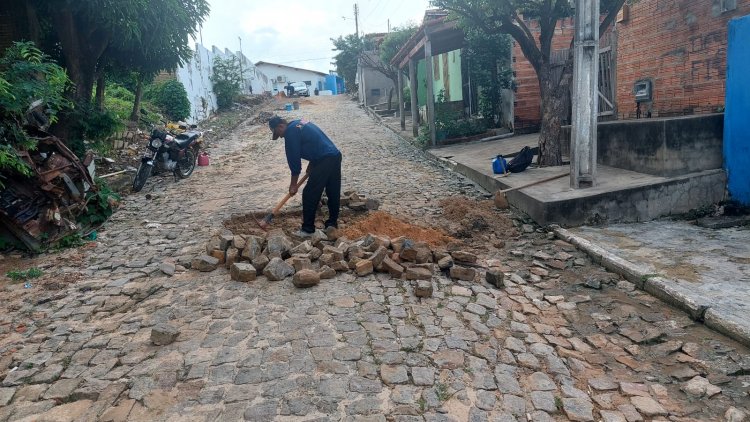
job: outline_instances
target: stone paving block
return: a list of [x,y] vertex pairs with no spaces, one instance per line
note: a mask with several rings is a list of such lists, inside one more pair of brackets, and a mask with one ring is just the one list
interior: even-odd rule
[[180,333],[178,329],[172,325],[168,324],[158,324],[152,328],[150,338],[152,343],[158,346],[168,345],[172,343],[176,340]]
[[248,263],[242,263],[236,262],[231,265],[230,272],[231,280],[242,282],[246,282],[255,281],[257,273],[255,267]]
[[8,405],[16,392],[17,388],[0,388],[0,406],[4,406]]
[[394,384],[402,384],[408,382],[409,380],[407,372],[406,367],[401,365],[380,365],[380,375],[384,383],[391,385]]

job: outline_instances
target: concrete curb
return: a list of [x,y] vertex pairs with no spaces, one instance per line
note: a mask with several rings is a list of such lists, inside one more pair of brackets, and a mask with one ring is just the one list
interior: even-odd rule
[[553,226],[552,229],[559,238],[574,245],[588,254],[594,262],[613,272],[622,276],[642,290],[661,300],[686,312],[695,321],[703,322],[708,327],[750,347],[750,328],[739,323],[731,317],[711,307],[711,303],[705,300],[691,296],[689,286],[676,280],[666,278],[650,273],[646,267],[635,264],[609,252],[603,248],[562,228]]

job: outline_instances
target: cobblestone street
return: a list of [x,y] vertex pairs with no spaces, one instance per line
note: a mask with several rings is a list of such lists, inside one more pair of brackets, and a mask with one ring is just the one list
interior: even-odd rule
[[[272,141],[266,124],[253,125],[249,116],[230,136],[210,147],[211,166],[198,168],[191,178],[175,182],[171,176],[151,179],[142,192],[126,197],[123,207],[103,227],[96,242],[74,250],[47,254],[29,261],[60,282],[55,290],[4,283],[0,311],[0,421],[541,421],[747,421],[750,407],[750,350],[714,332],[594,264],[582,252],[508,211],[495,213],[518,227],[506,232],[476,230],[463,247],[480,257],[474,281],[453,280],[441,273],[433,277],[433,297],[415,298],[412,282],[380,273],[358,278],[351,273],[342,273],[310,289],[295,289],[290,278],[272,282],[261,276],[249,283],[233,282],[224,267],[206,274],[186,268],[231,216],[270,210],[287,189],[289,177],[282,140]],[[485,201],[489,195],[377,124],[352,102],[340,97],[312,97],[290,116],[307,118],[322,128],[343,152],[343,191],[354,190],[381,201],[381,209],[408,221],[451,230],[439,201],[459,195]],[[160,323],[170,323],[180,331],[175,342],[161,346],[152,343],[152,329]],[[485,282],[485,267],[501,267],[506,276],[504,289]],[[287,207],[300,208],[300,197],[295,197]]]

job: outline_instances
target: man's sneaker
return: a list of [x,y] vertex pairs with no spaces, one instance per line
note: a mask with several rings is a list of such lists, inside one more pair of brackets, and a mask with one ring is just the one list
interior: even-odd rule
[[312,237],[313,233],[310,233],[300,229],[293,234],[293,236],[300,238],[308,238]]

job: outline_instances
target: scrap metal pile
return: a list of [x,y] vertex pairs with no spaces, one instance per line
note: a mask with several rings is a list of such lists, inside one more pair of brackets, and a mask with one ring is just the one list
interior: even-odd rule
[[52,243],[80,229],[77,220],[78,216],[87,210],[87,193],[97,191],[93,178],[93,155],[89,154],[82,163],[75,154],[67,148],[61,140],[44,132],[33,133],[38,141],[38,147],[32,151],[17,151],[20,158],[30,166],[33,172],[32,177],[26,177],[15,174],[3,174],[5,188],[0,193],[0,222],[4,228],[31,250],[38,251],[47,243]]

